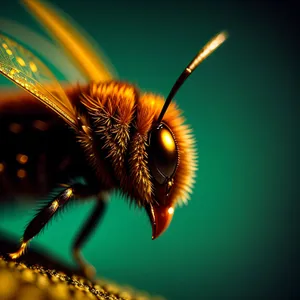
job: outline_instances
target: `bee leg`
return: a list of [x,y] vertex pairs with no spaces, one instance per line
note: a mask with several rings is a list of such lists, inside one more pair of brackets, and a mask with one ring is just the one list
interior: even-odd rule
[[80,191],[82,190],[86,190],[87,186],[80,184],[75,184],[68,187],[50,202],[40,210],[27,226],[21,240],[21,244],[19,248],[16,252],[8,254],[12,259],[16,259],[23,255],[31,239],[37,235],[59,210],[61,210],[66,203],[73,197],[81,194]]
[[99,222],[102,217],[106,207],[107,199],[105,193],[99,193],[96,205],[93,210],[92,213],[82,227],[74,242],[73,247],[73,256],[75,260],[85,276],[90,279],[94,278],[96,272],[94,267],[86,262],[81,253],[81,249],[83,245],[87,240]]

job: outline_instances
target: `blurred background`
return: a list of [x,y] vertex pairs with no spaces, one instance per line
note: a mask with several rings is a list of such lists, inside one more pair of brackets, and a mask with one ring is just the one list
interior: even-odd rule
[[[84,255],[96,268],[100,276],[172,299],[290,299],[292,295],[292,253],[293,249],[292,228],[292,183],[293,125],[295,114],[292,92],[295,84],[292,70],[295,59],[292,36],[292,8],[288,2],[272,1],[172,1],[75,1],[52,1],[67,13],[94,38],[112,62],[120,78],[138,85],[142,90],[155,92],[166,96],[179,74],[201,47],[214,35],[225,28],[231,37],[195,71],[178,93],[176,100],[194,131],[197,141],[199,164],[194,192],[188,206],[177,209],[168,231],[155,241],[151,241],[151,228],[145,212],[131,207],[117,195],[113,195],[105,218],[83,250]],[[31,243],[31,247],[41,247],[67,263],[73,264],[70,249],[73,237],[88,214],[93,203],[73,204]],[[35,203],[22,204],[5,206],[0,209],[0,230],[19,241],[24,227],[34,214]],[[1,6],[0,16],[17,21],[43,34],[41,28],[16,0]],[[0,87],[13,86],[6,78],[0,77]]]

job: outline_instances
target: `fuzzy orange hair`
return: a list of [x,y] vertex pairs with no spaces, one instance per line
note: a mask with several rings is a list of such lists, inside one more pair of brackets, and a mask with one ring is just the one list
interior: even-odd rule
[[[168,108],[164,116],[162,121],[170,128],[174,135],[178,147],[179,155],[179,164],[175,176],[171,202],[176,205],[184,203],[186,204],[190,197],[195,180],[197,165],[197,160],[195,140],[191,128],[187,125],[181,111],[173,101]],[[163,97],[145,92],[139,99],[139,105],[143,120],[143,126],[148,133],[153,123],[155,123],[158,118],[165,101]],[[144,121],[148,120],[148,122]]]

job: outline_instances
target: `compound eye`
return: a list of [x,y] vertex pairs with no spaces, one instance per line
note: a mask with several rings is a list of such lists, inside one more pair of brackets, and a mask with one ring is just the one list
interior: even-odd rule
[[150,137],[149,154],[150,162],[150,166],[151,172],[157,182],[161,184],[165,183],[166,179],[172,178],[176,170],[178,163],[178,151],[176,143],[173,135],[170,129],[164,124],[160,124],[160,125],[152,130]]

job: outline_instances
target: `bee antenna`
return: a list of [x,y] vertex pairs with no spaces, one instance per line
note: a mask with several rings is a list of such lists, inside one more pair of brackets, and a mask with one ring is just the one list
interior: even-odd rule
[[160,124],[165,113],[167,109],[173,98],[181,86],[189,76],[205,58],[206,58],[217,48],[226,40],[228,36],[227,32],[223,31],[217,35],[212,38],[199,52],[196,56],[185,69],[181,74],[173,86],[166,100],[159,116],[158,119],[157,123]]

